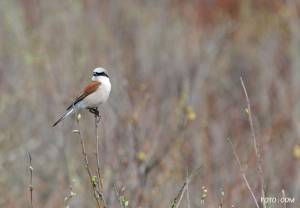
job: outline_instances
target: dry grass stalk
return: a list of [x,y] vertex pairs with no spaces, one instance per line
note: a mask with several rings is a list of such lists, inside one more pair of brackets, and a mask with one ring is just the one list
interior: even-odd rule
[[[264,182],[262,166],[262,158],[260,150],[258,145],[254,127],[252,116],[252,113],[250,100],[242,77],[240,77],[241,84],[244,92],[247,104],[247,111],[248,119],[250,127],[252,139],[253,139],[253,143],[255,151],[255,154],[258,162],[257,163],[257,167],[260,181],[261,193],[261,197],[264,198],[265,198],[264,186]],[[263,200],[263,207],[266,208],[266,204]]]

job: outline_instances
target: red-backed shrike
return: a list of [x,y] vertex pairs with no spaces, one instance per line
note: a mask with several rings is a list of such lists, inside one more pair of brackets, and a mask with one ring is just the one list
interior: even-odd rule
[[97,68],[93,70],[93,72],[92,81],[86,86],[80,96],[67,108],[65,113],[52,125],[55,126],[61,121],[67,117],[75,112],[75,110],[83,109],[87,109],[92,113],[99,117],[99,113],[98,108],[102,103],[106,102],[109,96],[111,89],[111,85],[108,73],[107,72],[104,68]]

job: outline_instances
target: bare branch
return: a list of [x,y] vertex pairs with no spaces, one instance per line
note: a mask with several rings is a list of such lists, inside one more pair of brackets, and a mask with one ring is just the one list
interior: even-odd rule
[[[80,122],[79,124],[80,116],[81,115],[76,112],[76,118],[77,130],[73,131],[73,132],[78,134],[79,136],[80,141],[81,145],[81,149],[83,157],[84,157],[85,167],[87,171],[89,178],[91,184],[93,189],[93,195],[96,201],[97,205],[98,208],[104,207],[105,208],[107,206],[104,204],[103,197],[97,187],[97,182],[93,176],[90,169],[89,164],[88,158],[85,147],[85,143],[83,138],[81,134],[80,127]],[[101,207],[101,201],[103,205]]]
[[95,114],[95,127],[96,143],[96,155],[97,167],[98,185],[98,189],[100,193],[103,203],[106,204],[103,192],[103,178],[101,174],[100,168],[100,164],[99,145],[99,140],[98,127],[101,117]]
[[228,141],[231,147],[237,163],[238,163],[239,168],[241,175],[241,176],[245,183],[255,203],[257,208],[259,208],[259,206],[257,200],[247,179],[245,172],[242,167],[239,157],[235,149],[231,140],[229,139],[231,138],[227,138]]

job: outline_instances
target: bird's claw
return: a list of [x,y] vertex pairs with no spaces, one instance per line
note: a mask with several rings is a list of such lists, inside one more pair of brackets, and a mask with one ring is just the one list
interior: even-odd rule
[[101,119],[101,116],[97,108],[89,108],[89,112],[90,112],[95,115],[96,120],[97,124]]

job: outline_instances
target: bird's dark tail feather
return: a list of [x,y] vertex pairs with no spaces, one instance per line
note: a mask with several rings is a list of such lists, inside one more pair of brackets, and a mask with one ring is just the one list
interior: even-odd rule
[[68,116],[74,112],[74,108],[72,108],[68,110],[63,114],[64,115],[60,117],[52,126],[53,127],[54,127],[60,122],[66,118]]

